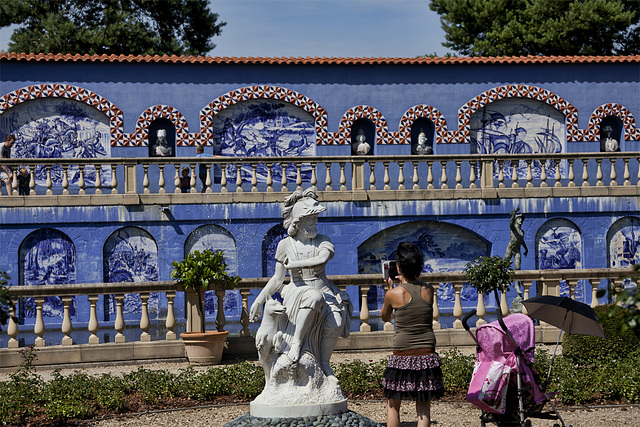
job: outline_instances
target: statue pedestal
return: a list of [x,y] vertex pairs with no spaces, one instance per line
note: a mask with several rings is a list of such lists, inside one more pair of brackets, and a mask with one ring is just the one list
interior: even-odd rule
[[343,413],[348,411],[346,397],[344,400],[332,403],[289,405],[284,406],[268,405],[261,405],[251,401],[250,408],[250,413],[252,417],[267,418],[298,418],[325,415]]

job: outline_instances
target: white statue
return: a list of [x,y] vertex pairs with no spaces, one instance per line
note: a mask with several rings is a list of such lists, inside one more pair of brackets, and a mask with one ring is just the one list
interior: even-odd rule
[[[334,255],[334,247],[328,236],[318,235],[316,227],[318,215],[326,209],[318,203],[315,190],[309,189],[304,192],[298,190],[286,198],[282,213],[284,226],[289,236],[279,242],[275,253],[276,263],[274,274],[257,297],[250,309],[250,321],[257,321],[265,304],[265,313],[256,336],[259,358],[265,372],[266,381],[264,390],[251,404],[251,415],[261,417],[290,417],[319,415],[346,411],[346,402],[329,363],[331,355],[339,337],[348,337],[350,330],[350,323],[353,307],[346,292],[341,291],[325,276],[325,265]],[[270,297],[278,291],[283,299],[283,306]],[[291,277],[290,283],[284,284],[287,269]]]
[[609,125],[605,125],[603,128],[604,140],[604,147],[606,152],[615,152],[619,150],[619,145],[616,139],[612,137],[613,132],[613,128]]
[[415,149],[416,154],[422,155],[427,154],[431,154],[432,150],[430,146],[426,145],[428,140],[424,132],[423,133],[422,129],[418,136],[418,143]]
[[359,132],[356,137],[357,144],[356,151],[358,155],[365,155],[369,153],[370,151],[370,146],[366,141],[366,137],[363,130],[361,129],[360,128]]
[[169,145],[167,138],[166,129],[159,129],[156,134],[156,144],[152,147],[152,151],[155,156],[162,156],[160,157],[172,156],[172,149]]

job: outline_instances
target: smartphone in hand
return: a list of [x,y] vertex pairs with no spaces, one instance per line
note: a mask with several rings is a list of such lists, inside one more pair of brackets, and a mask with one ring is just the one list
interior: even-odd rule
[[390,278],[395,281],[398,274],[397,265],[395,260],[383,260],[382,263],[382,272],[383,278],[385,281],[389,279]]

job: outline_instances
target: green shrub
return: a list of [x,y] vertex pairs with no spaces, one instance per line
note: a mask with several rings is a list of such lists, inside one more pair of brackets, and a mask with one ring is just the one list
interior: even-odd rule
[[180,395],[179,381],[175,381],[176,375],[164,370],[147,370],[140,366],[137,370],[123,376],[125,387],[133,391],[138,392],[142,399],[148,403],[157,403],[161,401],[165,398],[171,398]]
[[[352,360],[340,364],[335,368],[334,372],[342,390],[346,393],[359,395],[365,393],[374,387],[380,387],[382,379],[371,370],[371,365],[367,364],[360,360]],[[381,382],[376,382],[379,378]]]
[[596,313],[602,324],[605,335],[605,338],[596,337],[584,335],[574,335],[566,334],[563,340],[563,355],[575,364],[580,366],[607,363],[618,363],[637,351],[640,346],[640,341],[631,329],[621,333],[621,325],[625,321],[622,312],[614,313],[610,318],[609,313],[613,310],[613,305],[603,305],[595,308]]
[[265,375],[261,366],[259,365],[244,361],[233,365],[226,368],[227,372],[227,381],[230,382],[232,394],[246,398],[252,399],[258,396],[264,388],[265,382]]
[[455,346],[441,353],[443,380],[445,388],[448,392],[458,392],[467,390],[471,381],[475,360],[475,356],[471,355],[467,356],[463,355]]

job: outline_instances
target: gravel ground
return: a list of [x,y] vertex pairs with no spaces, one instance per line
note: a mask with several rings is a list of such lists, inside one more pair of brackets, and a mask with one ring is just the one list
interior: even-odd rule
[[[107,419],[87,421],[86,425],[109,427],[113,426],[144,427],[150,426],[167,427],[187,426],[194,427],[220,427],[250,412],[248,404],[214,405],[188,409],[182,409],[148,412]],[[637,426],[640,419],[640,405],[629,405],[625,406],[601,406],[566,408],[561,409],[561,415],[567,425],[580,426]],[[465,402],[434,402],[432,406],[432,423],[437,426],[478,426],[480,411],[474,406]],[[384,401],[351,401],[347,404],[349,409],[384,426],[386,418]],[[118,375],[138,369],[137,365],[95,367],[63,369],[61,373],[65,375],[78,371],[93,375],[108,373]],[[338,363],[356,359],[367,361],[375,361],[388,356],[389,352],[333,353],[332,362]],[[415,407],[411,402],[401,406],[402,427],[415,426]],[[185,363],[156,363],[144,365],[145,369],[158,369],[176,371],[189,365]],[[551,420],[531,419],[534,426],[552,427],[556,421]],[[45,381],[51,378],[51,370],[39,369],[38,373]],[[474,348],[459,348],[465,354],[473,354]],[[1,373],[0,381],[8,381],[10,373]]]

